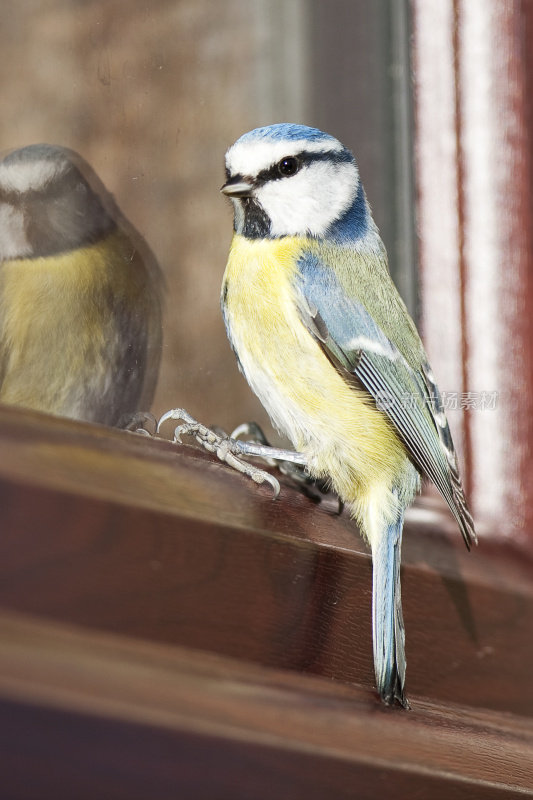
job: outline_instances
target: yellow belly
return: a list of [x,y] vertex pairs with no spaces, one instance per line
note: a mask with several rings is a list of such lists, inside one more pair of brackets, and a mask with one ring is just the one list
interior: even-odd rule
[[[142,260],[126,237],[117,231],[100,242],[80,249],[43,258],[20,259],[2,262],[0,270],[0,402],[17,405],[64,416],[113,423],[116,405],[123,401],[127,404],[130,387],[122,384],[123,377],[121,368],[128,346],[136,347],[144,326],[156,328],[152,321],[153,291],[147,283],[149,277]],[[103,411],[109,406],[109,417]]]
[[395,505],[391,490],[406,469],[411,469],[404,447],[385,414],[377,409],[367,392],[346,381],[332,365],[320,346],[301,321],[292,280],[295,274],[297,258],[306,242],[300,238],[287,237],[277,240],[248,240],[236,234],[233,241],[224,280],[225,312],[229,335],[248,381],[268,412],[275,426],[289,437],[297,450],[307,455],[311,474],[322,477],[329,476],[335,489],[343,500],[352,505],[355,514],[360,520],[371,496],[376,499],[383,494],[382,504]]

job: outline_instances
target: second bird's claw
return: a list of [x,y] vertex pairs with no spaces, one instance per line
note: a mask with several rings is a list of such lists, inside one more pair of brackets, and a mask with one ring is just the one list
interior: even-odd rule
[[151,437],[157,430],[157,421],[155,417],[152,413],[139,411],[122,415],[117,424],[117,427],[128,431]]
[[273,488],[273,499],[277,498],[280,492],[280,485],[277,479],[269,473],[256,467],[238,456],[242,452],[237,441],[219,429],[213,430],[195,420],[185,409],[174,409],[163,414],[157,425],[158,433],[163,423],[170,419],[183,421],[174,429],[174,441],[182,444],[182,435],[191,435],[208,452],[216,454],[217,458],[251,479],[258,484],[267,483]]

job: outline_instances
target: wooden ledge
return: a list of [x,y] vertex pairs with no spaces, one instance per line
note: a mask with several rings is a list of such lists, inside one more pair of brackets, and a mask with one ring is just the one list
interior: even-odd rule
[[[418,702],[412,712],[383,708],[368,692],[331,681],[266,668],[210,654],[50,624],[4,613],[0,615],[0,706],[5,721],[0,734],[4,797],[94,798],[98,796],[128,798],[263,798],[376,798],[378,787],[387,798],[431,797],[437,800],[530,796],[533,776],[533,728],[531,722],[504,714]],[[40,794],[27,794],[29,774]]]
[[[374,704],[370,613],[371,565],[368,552],[346,515],[336,516],[330,507],[319,507],[287,484],[275,503],[269,488],[259,487],[199,450],[96,426],[85,425],[3,407],[0,411],[0,499],[2,510],[2,535],[0,539],[0,608],[145,640],[208,651],[269,667],[308,673],[361,687]],[[408,694],[415,708],[421,700],[533,717],[533,692],[529,669],[533,659],[533,584],[530,555],[486,537],[472,554],[466,553],[450,515],[429,495],[411,513],[406,526],[402,583],[407,638]]]

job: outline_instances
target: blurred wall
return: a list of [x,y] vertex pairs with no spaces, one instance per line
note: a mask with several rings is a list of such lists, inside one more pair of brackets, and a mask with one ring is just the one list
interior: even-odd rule
[[[241,377],[226,338],[219,309],[220,285],[232,232],[232,208],[218,191],[223,179],[223,152],[241,133],[256,126],[284,120],[320,125],[335,135],[353,133],[346,143],[361,150],[360,166],[369,196],[379,223],[388,221],[383,209],[389,195],[382,185],[389,177],[383,142],[376,145],[380,132],[389,135],[390,119],[382,114],[384,98],[374,105],[373,86],[381,86],[382,78],[373,76],[372,66],[384,51],[374,45],[380,30],[370,10],[383,15],[390,0],[379,0],[378,5],[342,0],[166,0],[29,0],[11,5],[0,26],[2,93],[0,148],[12,148],[39,141],[62,144],[77,150],[96,170],[124,212],[149,243],[165,272],[167,283],[163,360],[153,410],[157,415],[174,406],[183,406],[205,423],[215,422],[229,429],[247,418],[266,424],[266,416]],[[352,49],[348,27],[358,34]],[[364,90],[355,91],[354,82]]]

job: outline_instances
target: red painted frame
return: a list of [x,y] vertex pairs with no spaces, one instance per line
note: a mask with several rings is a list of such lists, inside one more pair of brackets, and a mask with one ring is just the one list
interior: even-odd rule
[[508,536],[522,543],[533,541],[533,464],[531,458],[533,403],[532,325],[531,318],[533,253],[531,223],[533,212],[531,169],[532,128],[530,106],[532,66],[526,42],[533,29],[533,4],[526,2],[501,3],[484,0],[435,0],[431,3],[413,0],[413,57],[415,81],[417,183],[422,325],[425,341],[441,387],[446,391],[471,392],[478,400],[482,391],[497,392],[496,409],[449,412],[465,467],[465,481],[480,531],[482,535]]

